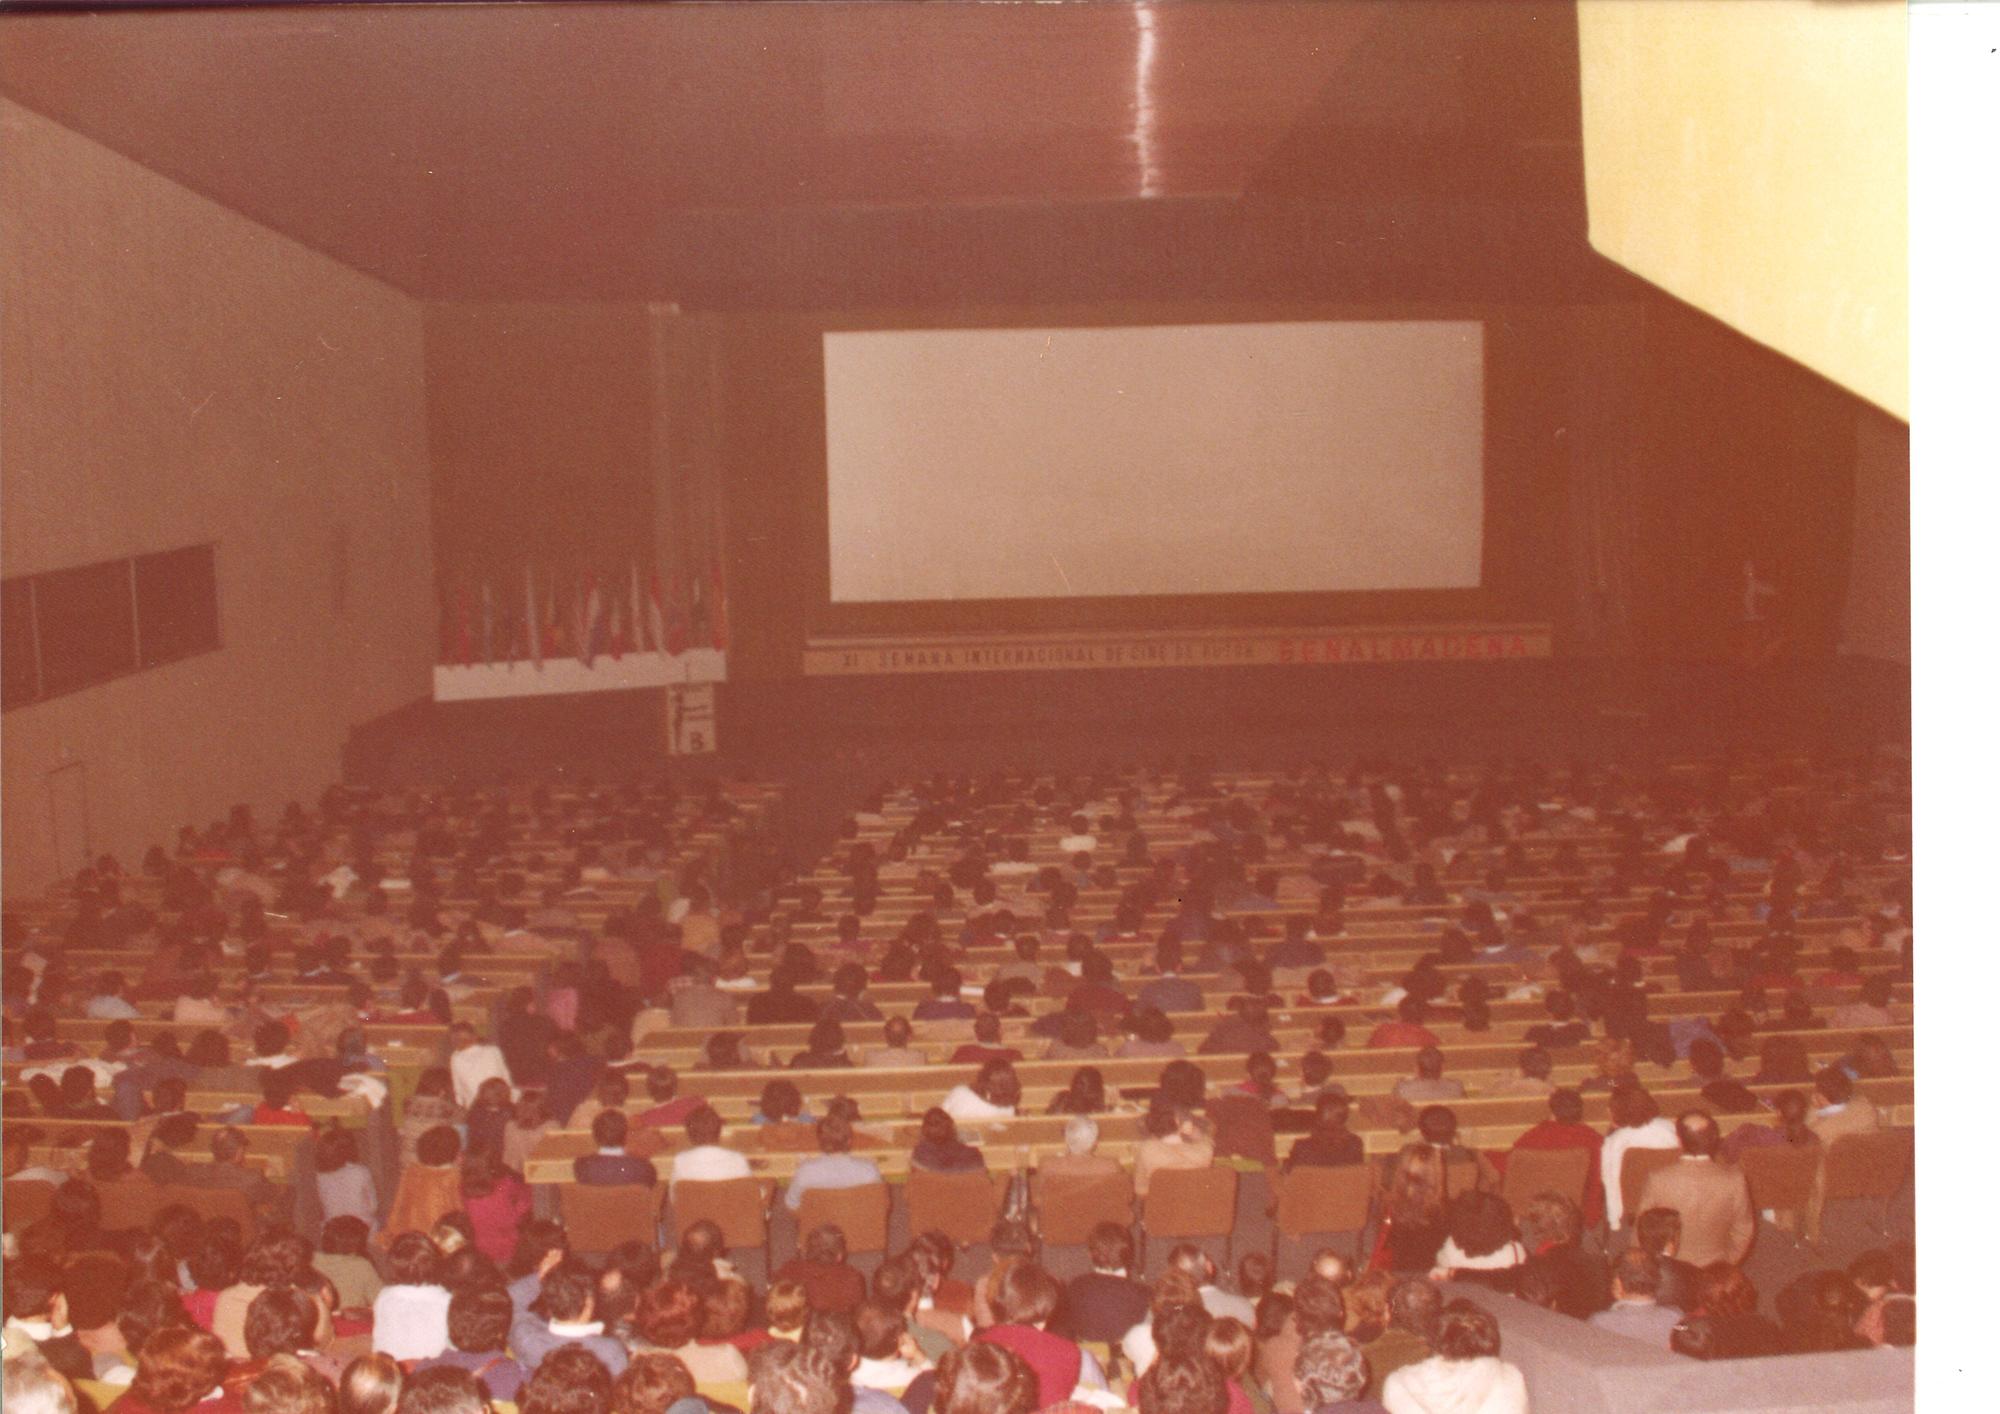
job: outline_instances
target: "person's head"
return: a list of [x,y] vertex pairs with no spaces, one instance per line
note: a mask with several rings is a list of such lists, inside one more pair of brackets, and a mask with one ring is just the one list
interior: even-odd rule
[[1443,1307],[1443,1297],[1440,1286],[1426,1279],[1414,1278],[1399,1281],[1390,1291],[1388,1306],[1391,1327],[1432,1342]]
[[691,1146],[715,1145],[720,1141],[723,1130],[722,1117],[711,1107],[704,1103],[690,1113],[683,1124]]
[[1638,1247],[1656,1258],[1673,1257],[1678,1251],[1681,1234],[1681,1216],[1677,1209],[1666,1207],[1654,1207],[1642,1211],[1635,1220],[1635,1238]]
[[1695,1293],[1695,1308],[1699,1313],[1713,1317],[1731,1317],[1754,1314],[1758,1303],[1758,1294],[1755,1287],[1739,1267],[1725,1262],[1716,1262],[1702,1268],[1697,1277]]
[[1164,1351],[1138,1382],[1137,1401],[1140,1414],[1224,1414],[1229,1404],[1227,1381],[1222,1369],[1198,1348],[1169,1357]]
[[489,1414],[491,1407],[480,1382],[470,1371],[453,1366],[431,1366],[417,1370],[404,1379],[394,1414]]
[[1524,1204],[1519,1217],[1520,1239],[1530,1255],[1565,1246],[1574,1246],[1581,1241],[1584,1226],[1581,1212],[1572,1200],[1557,1193],[1543,1192],[1535,1195]]
[[490,1283],[453,1291],[447,1310],[447,1331],[453,1349],[466,1353],[497,1352],[505,1348],[513,1316],[512,1302],[504,1286]]
[[844,1107],[829,1107],[828,1112],[817,1121],[815,1132],[820,1151],[829,1155],[845,1154],[851,1150],[853,1142],[853,1127]]
[[1038,1379],[1033,1369],[1014,1352],[996,1344],[977,1342],[952,1347],[940,1360],[931,1408],[938,1414],[1033,1414],[1040,1404]]
[[551,1322],[577,1322],[590,1320],[594,1308],[597,1294],[597,1277],[590,1267],[573,1257],[566,1257],[557,1263],[543,1276],[539,1301],[545,1315]]
[[1061,1296],[1061,1287],[1045,1269],[1034,1261],[1015,1261],[1003,1268],[991,1288],[990,1297],[994,1313],[1001,1323],[1029,1326],[1040,1326],[1047,1322],[1055,1312]]
[[358,1161],[358,1148],[353,1131],[343,1126],[332,1126],[321,1132],[315,1144],[315,1165],[320,1173],[331,1173]]
[[816,1227],[806,1234],[800,1248],[801,1252],[808,1261],[829,1265],[845,1264],[847,1254],[847,1243],[843,1232],[836,1224],[826,1223]]
[[78,1407],[76,1393],[68,1380],[40,1357],[24,1355],[7,1359],[4,1364],[4,1384],[0,1386],[0,1402],[10,1414],[77,1414]]
[[416,1232],[404,1232],[395,1238],[388,1250],[387,1272],[392,1283],[406,1285],[427,1285],[436,1283],[441,1256],[436,1245],[427,1234]]
[[606,1109],[599,1112],[592,1121],[592,1137],[599,1150],[622,1150],[628,1137],[629,1121],[621,1109]]
[[754,1295],[749,1284],[737,1277],[710,1282],[702,1294],[700,1339],[712,1342],[733,1340],[747,1329],[754,1303]]
[[1431,1105],[1423,1108],[1418,1114],[1418,1132],[1424,1142],[1433,1146],[1442,1147],[1454,1143],[1457,1135],[1457,1118],[1454,1111],[1444,1105]]
[[797,1085],[788,1080],[776,1079],[766,1083],[760,1092],[759,1109],[766,1121],[781,1123],[796,1120],[803,1111],[803,1097]]
[[1128,1227],[1110,1221],[1096,1223],[1088,1235],[1087,1246],[1092,1267],[1097,1271],[1125,1273],[1129,1271],[1134,1257],[1134,1240]]
[[611,1399],[613,1379],[600,1357],[581,1344],[564,1344],[546,1354],[516,1399],[519,1414],[603,1414]]
[[949,1113],[938,1107],[933,1107],[926,1111],[920,1122],[920,1139],[933,1146],[949,1145],[958,1142],[958,1134],[955,1122]]
[[1315,1101],[1313,1125],[1314,1130],[1325,1136],[1334,1136],[1345,1132],[1348,1125],[1351,1106],[1350,1099],[1343,1093],[1331,1092],[1323,1094]]
[[[800,1282],[789,1278],[772,1282],[765,1295],[765,1314],[768,1327],[774,1332],[796,1332],[801,1329],[809,1310],[809,1304],[805,1288]],[[886,1263],[877,1273],[878,1285],[883,1272],[890,1265]]]
[[1662,1281],[1662,1272],[1659,1259],[1635,1243],[1626,1249],[1613,1264],[1611,1278],[1614,1297],[1619,1300],[1650,1301],[1656,1298]]
[[1438,1315],[1431,1343],[1438,1356],[1448,1361],[1475,1359],[1500,1355],[1500,1336],[1497,1322],[1490,1312],[1470,1301],[1461,1299],[1446,1304]]
[[1814,1077],[1814,1088],[1825,1105],[1844,1105],[1852,1098],[1854,1091],[1853,1080],[1843,1068],[1830,1065],[1819,1070]]
[[1358,1399],[1369,1382],[1369,1367],[1360,1347],[1345,1332],[1321,1331],[1302,1340],[1295,1360],[1294,1373],[1306,1408],[1315,1408]]
[[1021,1085],[1013,1064],[1004,1060],[989,1060],[982,1065],[974,1084],[974,1091],[990,1104],[1003,1108],[1011,1108],[1019,1104],[1021,1096]]
[[462,1151],[462,1142],[457,1130],[449,1125],[436,1125],[425,1130],[418,1138],[416,1146],[416,1158],[420,1164],[435,1167],[449,1167],[456,1164]]
[[1855,1348],[1865,1343],[1855,1334],[1854,1326],[1866,1302],[1842,1271],[1820,1270],[1805,1273],[1786,1285],[1779,1293],[1774,1304],[1790,1350],[1797,1352],[1822,1352]]
[[1312,1273],[1299,1282],[1293,1293],[1293,1320],[1302,1336],[1321,1331],[1333,1331],[1343,1329],[1346,1317],[1345,1301],[1339,1286],[1325,1277]]
[[250,1303],[244,1325],[244,1341],[251,1358],[260,1359],[276,1354],[293,1354],[312,1347],[320,1310],[311,1295],[298,1287],[274,1288],[263,1289]]
[[[847,1406],[847,1370],[836,1368],[825,1355],[800,1343],[777,1341],[761,1347],[751,1356],[749,1372],[749,1414],[837,1414]],[[934,1401],[933,1406],[941,1414],[952,1414]]]
[[1444,1058],[1441,1050],[1434,1046],[1425,1046],[1418,1051],[1415,1060],[1415,1070],[1418,1078],[1426,1080],[1436,1080],[1442,1077],[1444,1066]]
[[844,1028],[841,1022],[834,1018],[822,1018],[812,1026],[808,1040],[808,1050],[816,1056],[828,1056],[844,1052],[846,1042]]
[[800,1338],[801,1345],[822,1355],[833,1369],[851,1373],[860,1359],[859,1335],[853,1318],[846,1313],[815,1310],[809,1314]]
[[357,1357],[344,1369],[338,1388],[340,1414],[397,1414],[404,1383],[402,1368],[392,1357],[383,1354],[371,1354]]
[[1609,1107],[1613,1128],[1634,1128],[1643,1126],[1659,1116],[1659,1109],[1651,1093],[1638,1084],[1627,1083],[1614,1086],[1609,1098]]
[[1255,1338],[1250,1328],[1234,1318],[1226,1317],[1214,1320],[1209,1326],[1203,1341],[1203,1352],[1221,1368],[1226,1378],[1240,1384],[1246,1382],[1255,1351]]
[[191,1326],[172,1326],[152,1333],[137,1353],[137,1370],[129,1389],[136,1403],[170,1414],[186,1409],[204,1400],[220,1384],[229,1361],[222,1342],[211,1333]]
[[1721,1140],[1719,1127],[1712,1116],[1700,1109],[1692,1109],[1681,1114],[1676,1121],[1676,1132],[1682,1151],[1690,1157],[1711,1158],[1719,1151]]
[[695,1382],[684,1362],[674,1355],[647,1351],[634,1354],[625,1369],[613,1383],[607,1414],[661,1414],[675,1402],[695,1395]]

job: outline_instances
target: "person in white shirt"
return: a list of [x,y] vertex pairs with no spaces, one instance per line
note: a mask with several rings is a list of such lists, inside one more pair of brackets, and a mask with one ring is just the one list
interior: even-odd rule
[[429,1360],[451,1348],[447,1322],[450,1292],[436,1281],[441,1257],[427,1234],[407,1231],[396,1238],[389,1251],[387,1265],[391,1283],[381,1289],[374,1304],[373,1350],[400,1361]]
[[1641,1085],[1622,1084],[1611,1092],[1610,1108],[1613,1125],[1601,1148],[1601,1173],[1605,1194],[1607,1226],[1611,1229],[1622,1227],[1625,1215],[1622,1187],[1622,1170],[1626,1153],[1633,1148],[1680,1149],[1680,1141],[1673,1122],[1661,1115],[1652,1096]]
[[851,1377],[851,1383],[858,1389],[879,1390],[899,1399],[912,1381],[928,1367],[909,1332],[905,1314],[878,1300],[869,1299],[856,1310],[854,1319],[859,1340],[860,1360]]
[[1431,1340],[1435,1356],[1391,1372],[1383,1383],[1382,1402],[1389,1414],[1436,1414],[1440,1411],[1477,1411],[1481,1414],[1527,1414],[1529,1407],[1524,1376],[1518,1367],[1499,1359],[1500,1343],[1498,1324],[1490,1312],[1463,1298],[1450,1303],[1440,1312]]
[[1012,1064],[1002,1059],[985,1062],[972,1085],[957,1085],[948,1092],[939,1106],[955,1120],[977,1121],[1015,1117],[1021,1094],[1020,1082]]
[[723,1181],[752,1176],[749,1161],[745,1155],[720,1144],[723,1127],[721,1116],[711,1107],[704,1105],[688,1116],[685,1126],[691,1146],[675,1156],[669,1176],[670,1187],[685,1181]]
[[497,1078],[507,1083],[511,1092],[514,1088],[511,1073],[499,1046],[480,1042],[474,1027],[459,1022],[452,1027],[453,1052],[450,1065],[455,1100],[462,1107],[470,1110],[481,1086],[488,1080]]

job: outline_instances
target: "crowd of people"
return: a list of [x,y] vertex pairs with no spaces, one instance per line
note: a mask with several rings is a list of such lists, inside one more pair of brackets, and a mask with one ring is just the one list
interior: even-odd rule
[[[481,798],[390,807],[341,793],[262,832],[243,814],[148,860],[149,908],[111,860],[71,882],[59,927],[8,922],[6,1179],[51,1187],[48,1216],[7,1233],[7,1408],[58,1411],[114,1402],[127,1414],[458,1411],[509,1401],[525,1411],[1024,1414],[1082,1406],[1193,1414],[1526,1409],[1523,1373],[1504,1358],[1494,1299],[1519,1300],[1690,1359],[1912,1344],[1915,1261],[1904,1244],[1799,1278],[1764,1308],[1743,1267],[1760,1221],[1736,1159],[1749,1148],[1821,1146],[1886,1124],[1860,1083],[1896,1073],[1895,1048],[1875,1036],[1816,1066],[1802,1033],[1889,1027],[1911,954],[1907,881],[1893,830],[1857,787],[1812,810],[1791,789],[1684,788],[1529,772],[1454,790],[1442,777],[1298,779],[1252,800],[1185,778],[1149,802],[1131,780],[936,782],[869,802],[837,845],[839,912],[818,883],[718,898],[701,871],[667,872],[657,800],[598,798],[602,835],[580,829],[532,907],[520,818]],[[991,1233],[991,1265],[967,1282],[951,1240],[927,1231],[868,1271],[851,1263],[839,1227],[810,1228],[761,1288],[733,1264],[712,1224],[694,1223],[673,1244],[576,1253],[527,1171],[551,1132],[589,1132],[567,1181],[639,1191],[754,1174],[706,1077],[774,1067],[749,1122],[796,1161],[773,1198],[795,1215],[812,1191],[881,1183],[883,1141],[837,1077],[855,1066],[976,1065],[921,1113],[907,1165],[949,1174],[988,1167],[984,1135],[1030,1112],[1019,1070],[1028,1050],[1076,1068],[1044,1111],[1066,1117],[1063,1149],[1036,1176],[1126,1171],[1098,1142],[1107,1116],[1137,1117],[1129,1170],[1140,1199],[1160,1171],[1211,1166],[1234,1101],[1299,1121],[1275,1172],[1373,1163],[1354,1117],[1410,1136],[1383,1164],[1380,1218],[1352,1260],[1325,1251],[1291,1284],[1259,1253],[1224,1278],[1198,1246],[1175,1247],[1149,1283],[1124,1225],[1091,1232],[1088,1273],[1060,1281],[1017,1210]],[[1463,1144],[1441,1028],[1487,1031],[1498,1001],[1539,1003],[1512,1073],[1475,1092],[1542,1101],[1548,1114],[1498,1154]],[[368,1031],[378,1021],[449,1027],[449,1049],[395,1108],[393,1184],[344,1125],[307,1114],[301,1095],[381,1107],[388,1061]],[[1435,948],[1387,986],[1369,981],[1342,956],[1382,902],[1436,910]],[[309,1130],[312,1226],[249,1157],[244,1126]],[[1499,1170],[1516,1154],[1587,1150],[1583,1191],[1508,1205]],[[240,1189],[251,1224],[170,1205],[131,1225],[121,1195],[186,1185]],[[1728,989],[1736,1003],[1707,1018],[1650,1018],[1648,959],[1668,959],[1682,991]],[[1386,1094],[1349,1093],[1340,1056],[1352,1044],[1413,1050],[1412,1070]],[[1362,1008],[1365,1036],[1328,1013],[1304,1050],[1285,1046],[1274,1017],[1288,1006]],[[525,949],[547,962],[534,985],[497,989],[476,975],[482,957]],[[152,958],[136,978],[69,967],[66,952],[127,946]],[[715,1032],[692,1069],[643,1057],[649,1034]],[[38,1158],[50,1125],[106,1119],[74,1163]],[[1665,1116],[1639,1066],[1686,1072],[1701,1102]],[[1671,1152],[1625,1212],[1623,1158],[1636,1148]],[[1849,916],[1856,927],[1810,969],[1803,922]],[[1139,817],[1167,809],[1193,839],[1156,858]],[[751,1056],[759,1026],[809,1025],[794,1055]],[[1157,1060],[1156,1084],[1132,1094],[1092,1061]],[[921,980],[930,999],[887,1015],[870,987]],[[891,933],[868,920],[895,890],[927,901]],[[218,1116],[192,1112],[191,1092],[239,1089],[256,1098]],[[1052,820],[1063,864],[1035,866],[1024,836]],[[97,1054],[57,1034],[56,1017],[104,1023]],[[1080,923],[1082,890],[1118,892],[1105,923]],[[1554,901],[1509,886],[1539,872],[1572,881]],[[1151,966],[1137,979],[1110,949],[1145,939]],[[586,905],[616,884],[639,889],[586,926]],[[1592,1078],[1559,1084],[1558,1057],[1590,1054]],[[1732,916],[1759,924],[1738,947],[1711,931]],[[303,1006],[288,999],[287,978],[339,993]],[[1609,833],[1616,847],[1587,856],[1565,834]],[[1000,948],[1013,958],[974,977],[968,955]],[[1609,1098],[1608,1133],[1583,1122],[1595,1092]],[[490,1025],[461,1014],[473,995],[494,997]],[[1824,1215],[1816,1193],[1798,1219],[1814,1239]],[[148,1014],[188,1027],[139,1037]],[[1175,1020],[1216,1006],[1197,1037]]]

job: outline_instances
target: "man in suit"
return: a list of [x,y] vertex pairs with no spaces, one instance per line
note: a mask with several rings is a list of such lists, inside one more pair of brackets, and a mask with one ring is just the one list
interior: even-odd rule
[[1678,1161],[1652,1173],[1647,1179],[1636,1211],[1660,1207],[1674,1209],[1681,1217],[1680,1258],[1699,1268],[1718,1261],[1740,1265],[1755,1235],[1756,1215],[1751,1203],[1747,1182],[1740,1170],[1716,1163],[1721,1137],[1713,1116],[1702,1110],[1684,1112],[1675,1125],[1683,1156]]
[[[1821,1104],[1807,1120],[1807,1126],[1820,1141],[1823,1153],[1839,1138],[1876,1132],[1883,1127],[1879,1112],[1869,1098],[1856,1092],[1852,1077],[1838,1066],[1827,1066],[1815,1075],[1815,1092]],[[1803,1225],[1806,1240],[1816,1245],[1820,1241],[1825,1192],[1825,1171],[1823,1158],[1809,1197]]]
[[592,1122],[592,1137],[598,1148],[596,1153],[578,1157],[573,1164],[577,1183],[598,1186],[636,1185],[651,1187],[656,1181],[656,1173],[650,1161],[627,1154],[624,1147],[628,1132],[627,1116],[621,1111],[608,1109],[600,1112]]
[[1097,1224],[1088,1236],[1088,1248],[1093,1270],[1069,1281],[1062,1306],[1062,1333],[1077,1341],[1120,1342],[1132,1328],[1148,1319],[1150,1289],[1128,1277],[1134,1254],[1134,1242],[1129,1229],[1109,1221]]

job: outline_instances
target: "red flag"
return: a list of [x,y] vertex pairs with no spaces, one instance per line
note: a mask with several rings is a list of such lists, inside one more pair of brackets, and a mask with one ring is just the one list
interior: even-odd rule
[[661,582],[658,573],[654,572],[650,579],[648,603],[646,607],[650,645],[653,650],[664,656],[668,653],[666,617]]

